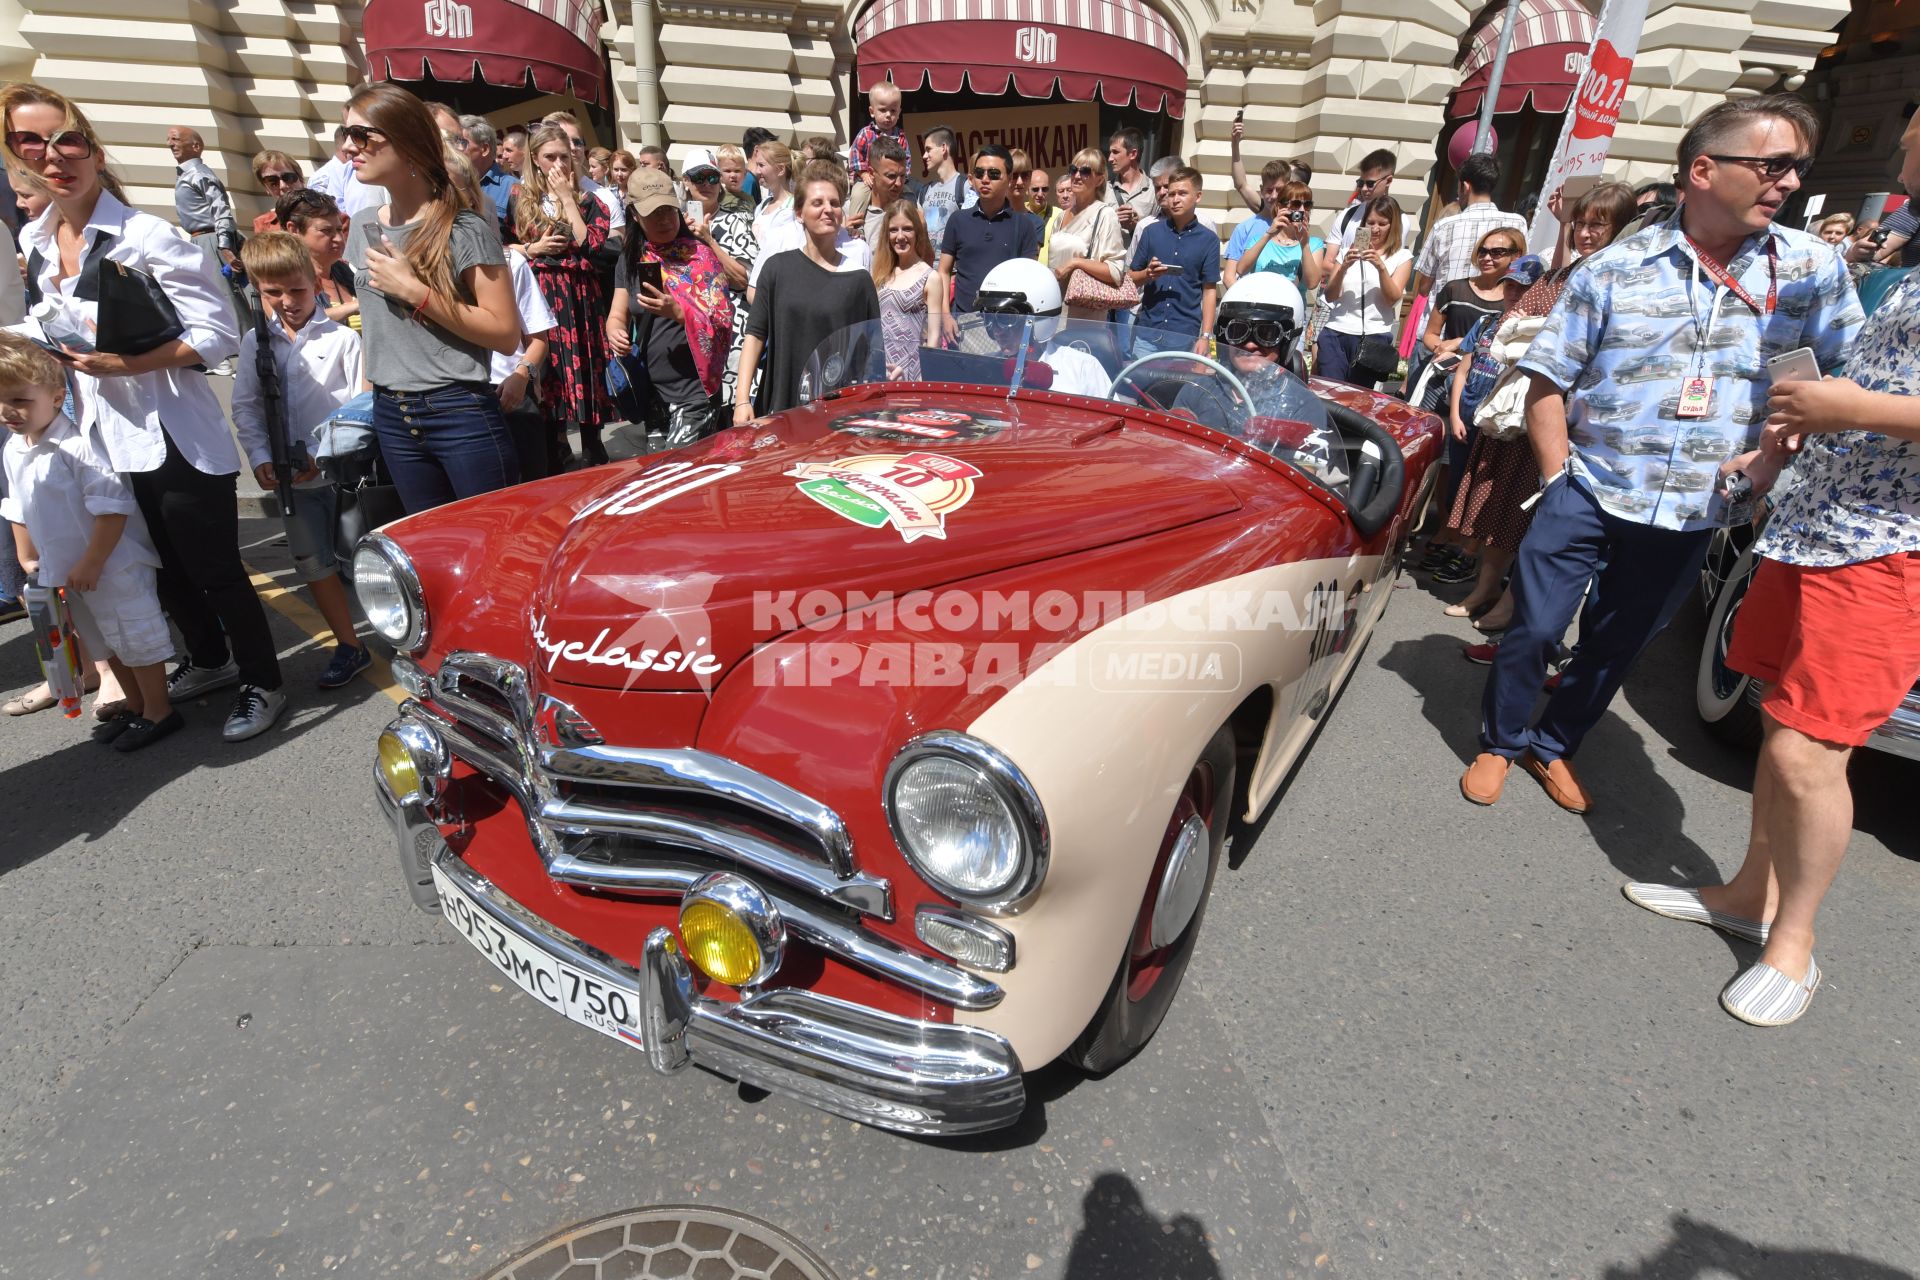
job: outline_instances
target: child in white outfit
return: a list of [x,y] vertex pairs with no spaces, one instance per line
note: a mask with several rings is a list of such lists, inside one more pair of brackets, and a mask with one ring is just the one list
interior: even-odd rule
[[[317,277],[305,243],[284,231],[257,234],[242,248],[242,262],[269,316],[267,321],[292,448],[313,455],[316,431],[360,388],[362,379],[361,338],[354,330],[333,320],[316,305]],[[357,636],[334,547],[338,500],[332,485],[323,481],[313,485],[318,470],[311,463],[293,478],[294,511],[286,526],[296,568],[333,633],[338,647],[317,682],[322,689],[342,688],[371,663],[371,657]],[[243,334],[237,362],[231,408],[239,441],[261,489],[276,488],[265,402],[258,371],[258,329]]]
[[92,655],[107,655],[125,693],[125,710],[99,725],[93,736],[123,752],[143,748],[183,727],[168,698],[165,665],[175,650],[157,595],[155,571],[160,563],[133,495],[103,455],[61,410],[67,380],[57,360],[39,345],[10,333],[0,333],[0,416],[9,431],[2,456],[8,491],[0,512],[10,523],[19,558],[44,587],[65,587],[77,630]]

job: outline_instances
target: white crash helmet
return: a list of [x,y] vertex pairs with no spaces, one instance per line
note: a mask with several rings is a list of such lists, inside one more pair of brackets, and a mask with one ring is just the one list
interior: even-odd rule
[[1034,317],[1032,337],[1042,343],[1051,338],[1062,323],[1063,299],[1061,287],[1053,272],[1034,259],[1020,258],[1003,262],[989,271],[976,294],[975,309],[981,313],[1027,315]]
[[1280,342],[1260,344],[1278,349],[1283,363],[1297,373],[1304,373],[1297,348],[1308,314],[1304,297],[1292,281],[1274,272],[1256,271],[1242,275],[1225,293],[1217,310],[1214,334],[1224,343],[1238,346],[1245,340],[1229,336],[1229,327],[1240,331],[1244,325],[1278,324]]

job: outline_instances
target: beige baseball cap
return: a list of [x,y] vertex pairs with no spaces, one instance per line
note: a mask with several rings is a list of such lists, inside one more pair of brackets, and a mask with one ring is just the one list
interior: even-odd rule
[[627,183],[627,193],[635,215],[644,218],[664,207],[675,207],[679,204],[671,179],[665,174],[652,168],[639,168],[631,174]]

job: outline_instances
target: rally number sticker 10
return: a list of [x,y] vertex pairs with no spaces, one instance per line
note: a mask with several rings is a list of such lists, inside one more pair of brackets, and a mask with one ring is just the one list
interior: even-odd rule
[[477,949],[518,987],[564,1017],[634,1047],[644,1047],[638,1023],[639,999],[636,987],[611,984],[542,951],[499,925],[436,866],[432,870],[446,919]]

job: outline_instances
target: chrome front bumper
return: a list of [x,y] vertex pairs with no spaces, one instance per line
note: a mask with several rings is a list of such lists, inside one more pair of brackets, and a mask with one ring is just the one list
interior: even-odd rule
[[437,913],[441,908],[431,875],[435,865],[471,897],[501,929],[579,969],[639,995],[639,1033],[652,1067],[668,1074],[693,1062],[748,1084],[791,1095],[826,1111],[877,1127],[914,1134],[962,1134],[1004,1127],[1017,1121],[1026,1107],[1020,1062],[1005,1038],[971,1026],[911,1020],[802,990],[779,989],[746,996],[737,1005],[700,997],[669,929],[656,928],[648,938],[639,970],[553,927],[514,901],[449,850],[419,803],[401,803],[377,780],[375,790],[393,824],[403,874],[416,904]]

